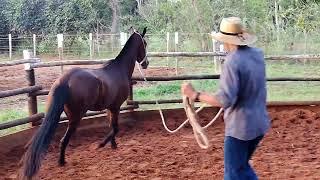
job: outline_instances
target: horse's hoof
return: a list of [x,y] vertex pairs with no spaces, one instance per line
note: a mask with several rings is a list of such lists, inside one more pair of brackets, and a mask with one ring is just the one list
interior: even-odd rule
[[117,144],[115,143],[111,143],[111,148],[113,149],[117,149]]
[[65,160],[59,160],[58,164],[60,164],[58,165],[62,167],[65,166],[66,163]]
[[104,143],[100,143],[99,145],[98,143],[97,149],[103,148],[105,145]]

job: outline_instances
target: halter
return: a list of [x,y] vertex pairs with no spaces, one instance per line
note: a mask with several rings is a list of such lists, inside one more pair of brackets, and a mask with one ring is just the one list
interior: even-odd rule
[[143,47],[145,52],[145,56],[144,56],[142,61],[141,62],[135,61],[140,65],[141,65],[148,60],[147,59],[146,56],[147,58],[147,50],[145,46],[145,44],[143,38],[140,33],[137,33],[135,30],[134,33],[138,34],[141,39],[142,41]]

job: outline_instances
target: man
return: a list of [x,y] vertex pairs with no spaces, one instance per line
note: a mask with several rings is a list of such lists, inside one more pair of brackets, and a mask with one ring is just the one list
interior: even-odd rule
[[249,161],[257,146],[271,125],[268,116],[266,106],[266,82],[264,56],[262,51],[256,48],[246,46],[253,43],[257,40],[256,36],[247,32],[243,27],[241,23],[241,19],[237,17],[229,17],[222,20],[220,26],[220,32],[211,34],[212,38],[216,39],[224,44],[224,48],[227,54],[220,79],[220,83],[218,91],[213,95],[203,92],[198,92],[193,89],[192,85],[188,83],[184,83],[181,88],[183,94],[194,100],[198,100],[217,107],[221,107],[225,110],[224,114],[225,130],[224,153],[224,180],[246,180],[257,179],[257,176],[249,163]]

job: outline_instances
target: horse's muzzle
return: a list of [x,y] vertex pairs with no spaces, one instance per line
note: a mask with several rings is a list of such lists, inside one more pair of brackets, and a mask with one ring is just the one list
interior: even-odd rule
[[142,64],[141,65],[143,69],[147,69],[147,68],[149,64],[149,62],[147,58],[146,58]]

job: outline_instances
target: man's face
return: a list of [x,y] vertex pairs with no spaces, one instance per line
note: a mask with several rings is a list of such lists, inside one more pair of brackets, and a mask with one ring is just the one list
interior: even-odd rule
[[224,47],[224,51],[228,53],[229,52],[236,50],[238,46],[236,45],[231,44],[227,43],[223,43]]

